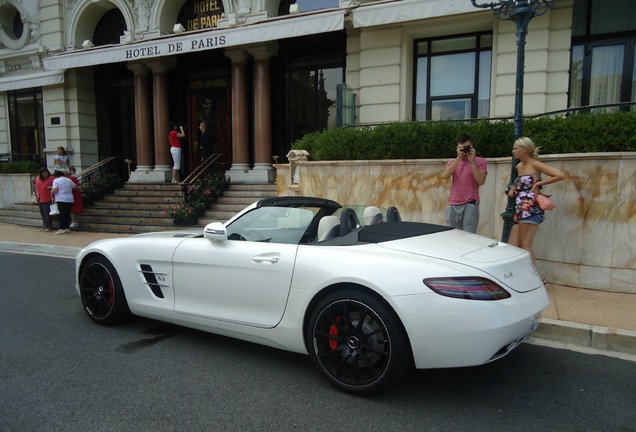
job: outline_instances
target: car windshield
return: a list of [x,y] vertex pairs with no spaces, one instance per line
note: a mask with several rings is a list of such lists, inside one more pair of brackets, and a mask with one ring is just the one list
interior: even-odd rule
[[309,228],[316,216],[322,209],[318,207],[259,207],[245,214],[227,226],[228,240],[239,240],[294,244],[298,244],[306,233],[310,232]]

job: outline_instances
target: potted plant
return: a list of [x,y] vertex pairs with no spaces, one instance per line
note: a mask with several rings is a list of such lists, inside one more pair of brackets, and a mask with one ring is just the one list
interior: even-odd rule
[[172,217],[175,226],[190,226],[198,224],[197,208],[193,207],[192,203],[187,202],[183,202],[176,205],[171,209],[167,213],[168,216]]

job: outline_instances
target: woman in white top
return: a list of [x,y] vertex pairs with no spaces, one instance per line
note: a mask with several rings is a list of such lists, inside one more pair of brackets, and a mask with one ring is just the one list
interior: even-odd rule
[[54,174],[55,178],[53,182],[51,193],[53,200],[58,206],[59,214],[58,219],[60,229],[54,233],[55,235],[64,234],[70,231],[69,227],[71,220],[71,211],[74,199],[72,190],[76,187],[74,182],[69,178],[65,176],[66,170],[55,170]]

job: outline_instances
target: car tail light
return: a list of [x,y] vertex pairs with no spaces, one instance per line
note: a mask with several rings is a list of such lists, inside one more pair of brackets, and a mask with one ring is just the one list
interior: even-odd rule
[[457,277],[455,278],[428,278],[423,280],[424,284],[436,293],[448,297],[472,300],[487,300],[485,301],[506,299],[511,297],[510,293],[494,282],[485,278],[477,277]]

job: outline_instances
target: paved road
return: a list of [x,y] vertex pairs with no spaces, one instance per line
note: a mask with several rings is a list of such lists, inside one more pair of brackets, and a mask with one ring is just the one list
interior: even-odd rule
[[524,345],[504,359],[482,367],[413,372],[406,381],[388,393],[374,398],[360,398],[341,393],[328,385],[307,357],[143,319],[110,329],[95,325],[85,316],[73,288],[73,260],[67,259],[0,252],[0,320],[0,431],[142,431],[462,431],[636,431],[635,362],[529,345]]

